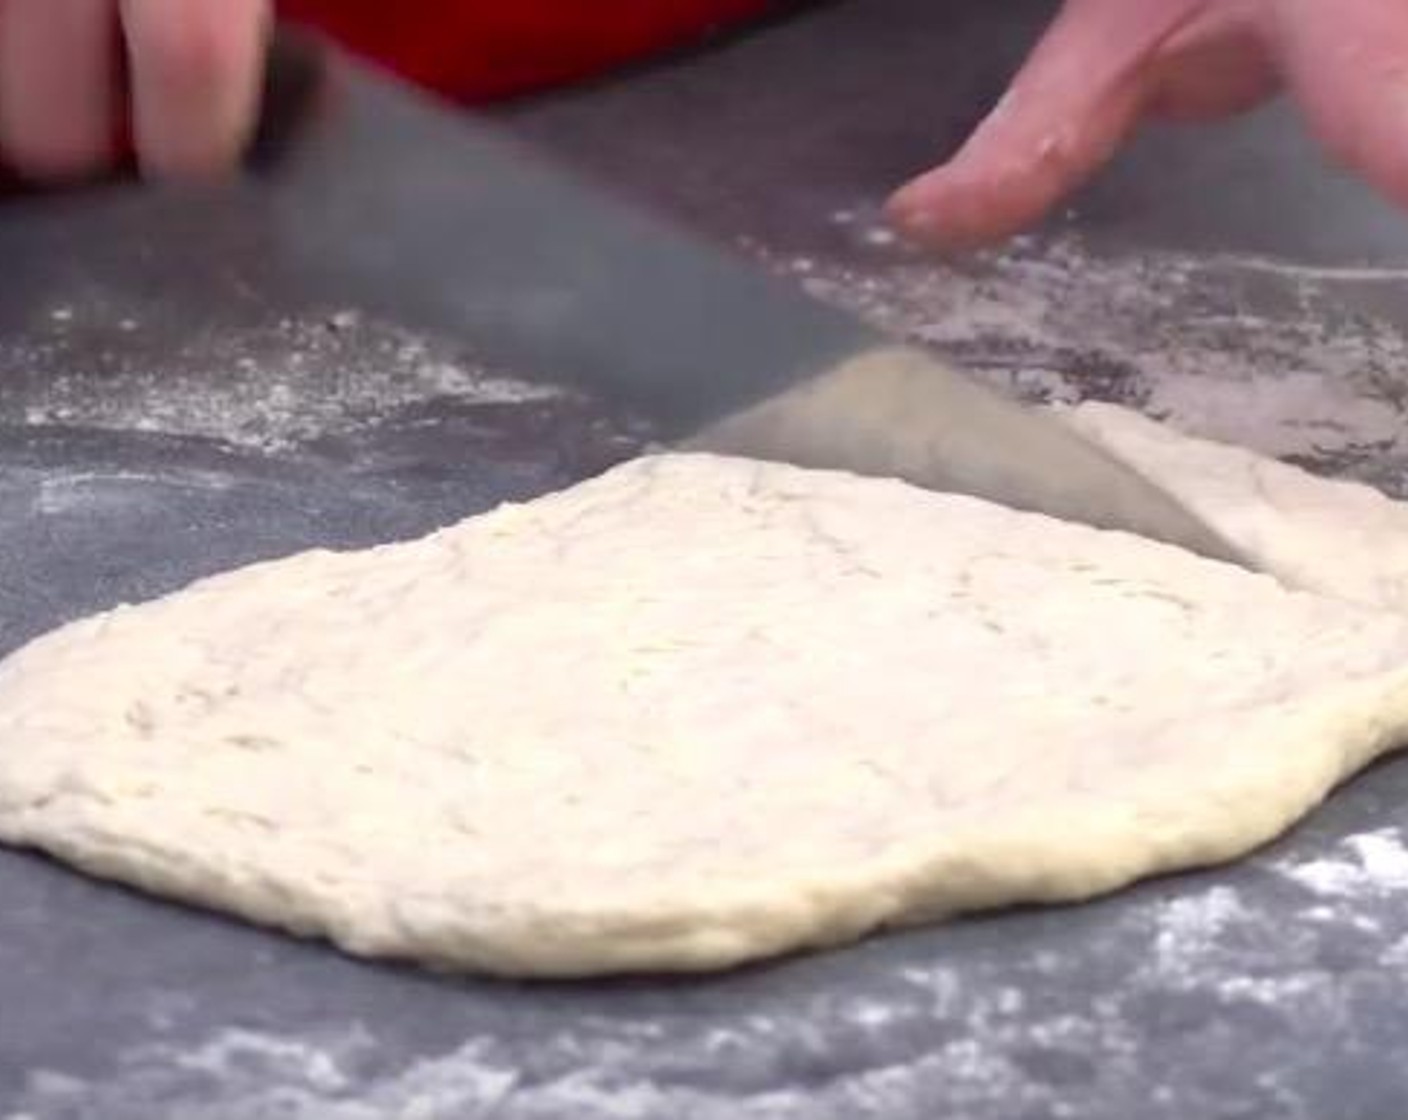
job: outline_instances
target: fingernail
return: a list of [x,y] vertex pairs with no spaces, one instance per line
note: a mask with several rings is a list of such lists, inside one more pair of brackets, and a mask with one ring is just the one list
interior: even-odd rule
[[891,222],[906,231],[922,231],[932,226],[934,221],[932,208],[926,204],[922,193],[917,190],[914,183],[910,183],[896,191],[886,203],[885,212]]
[[909,241],[936,250],[948,250],[962,247],[962,238],[954,233],[942,216],[942,207],[936,204],[929,192],[910,184],[894,194],[885,207],[886,217],[894,228]]

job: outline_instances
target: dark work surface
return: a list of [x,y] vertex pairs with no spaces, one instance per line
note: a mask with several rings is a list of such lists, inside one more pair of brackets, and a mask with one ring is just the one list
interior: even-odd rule
[[[983,917],[713,978],[530,986],[452,979],[369,963],[89,881],[34,855],[0,853],[0,1117],[209,1120],[422,1118],[933,1119],[1384,1117],[1403,1115],[1408,1097],[1401,974],[1408,959],[1408,849],[1402,836],[1408,765],[1392,760],[1358,779],[1284,841],[1235,867],[1168,878],[1086,906]],[[929,0],[871,0],[832,6],[662,68],[510,114],[519,129],[717,237],[736,241],[820,293],[959,355],[1036,396],[1107,396],[1401,491],[1398,388],[1406,224],[1313,162],[1286,119],[1272,114],[1209,136],[1154,135],[1039,239],[971,263],[927,264],[889,245],[868,217],[890,184],[951,144],[982,109],[1038,22],[1039,5],[938,5]],[[193,198],[121,195],[23,204],[0,214],[0,651],[72,616],[173,588],[201,573],[315,544],[350,545],[416,534],[505,498],[542,492],[627,454],[650,434],[599,403],[483,373],[471,353],[281,270],[276,232],[249,210]]]

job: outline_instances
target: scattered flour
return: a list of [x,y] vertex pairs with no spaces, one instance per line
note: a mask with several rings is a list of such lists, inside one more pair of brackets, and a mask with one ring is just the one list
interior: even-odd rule
[[[1092,397],[1131,405],[1190,430],[1401,490],[1408,475],[1407,323],[1396,295],[1408,282],[1408,269],[1311,267],[1250,256],[1096,251],[1076,235],[1016,239],[1007,248],[948,265],[924,258],[896,241],[873,208],[858,205],[830,215],[845,248],[837,255],[780,256],[754,243],[747,249],[824,300],[843,306],[890,330],[937,347],[980,374],[1031,399],[1067,401]],[[160,309],[109,296],[44,308],[21,338],[0,348],[0,422],[133,429],[217,438],[247,448],[278,450],[339,432],[411,404],[445,398],[488,404],[531,402],[561,393],[550,385],[485,371],[452,347],[340,308],[251,329],[182,330],[176,350],[162,344]],[[162,354],[161,370],[152,369],[150,354]]]
[[[876,216],[858,208],[835,212],[831,220],[849,244],[843,261],[818,254],[785,258],[752,243],[745,248],[822,299],[852,310],[888,330],[936,347],[980,374],[1031,399],[1066,401],[1091,397],[1131,405],[1200,435],[1236,442],[1340,473],[1364,473],[1379,484],[1401,482],[1402,471],[1384,467],[1395,454],[1408,458],[1407,322],[1394,319],[1394,287],[1408,286],[1408,270],[1306,267],[1257,257],[1150,252],[1115,254],[1095,251],[1075,235],[1016,239],[1008,248],[945,266],[883,239]],[[1383,307],[1383,314],[1368,314],[1363,307]]]
[[1348,837],[1340,845],[1341,850],[1329,855],[1302,861],[1280,860],[1274,865],[1279,872],[1319,895],[1331,897],[1349,897],[1382,895],[1392,892],[1408,892],[1408,851],[1399,832],[1392,827]]
[[46,517],[89,513],[120,503],[127,505],[140,501],[157,502],[173,487],[219,491],[229,489],[233,485],[231,477],[213,472],[187,472],[186,477],[178,479],[167,474],[121,471],[98,472],[76,470],[49,474],[39,480],[32,507],[33,513]]
[[150,316],[95,303],[79,311],[67,306],[53,309],[24,336],[24,343],[0,346],[0,424],[77,427],[207,437],[250,450],[279,451],[322,437],[341,434],[410,405],[437,400],[485,405],[529,403],[563,396],[556,387],[490,371],[465,360],[454,348],[344,309],[245,329],[224,329],[186,335],[174,346],[162,346]]
[[1158,974],[1176,981],[1184,981],[1194,978],[1216,948],[1219,938],[1230,925],[1247,919],[1248,915],[1236,893],[1228,887],[1215,886],[1203,891],[1172,899],[1164,904],[1156,922],[1151,966]]
[[[1054,942],[1046,933],[947,957],[940,945],[918,964],[912,951],[890,966],[880,944],[853,951],[847,974],[869,981],[843,985],[816,978],[781,1001],[765,993],[738,992],[728,1014],[692,1012],[687,989],[676,1009],[666,1014],[598,1013],[578,1002],[525,1023],[516,1014],[504,1029],[480,1007],[468,1036],[438,1055],[400,1059],[391,1056],[371,1022],[351,1022],[284,1033],[222,1028],[197,1039],[168,1028],[163,1043],[135,1045],[120,1055],[115,1071],[86,1080],[58,1071],[33,1070],[9,1120],[147,1120],[158,1115],[178,1120],[562,1120],[851,1120],[858,1115],[929,1120],[936,1099],[954,1116],[1080,1117],[1091,1112],[1169,1120],[1220,1113],[1228,1087],[1180,1076],[1179,1068],[1217,1068],[1239,1015],[1260,1015],[1260,1039],[1279,1040],[1345,1015],[1354,997],[1344,974],[1323,964],[1323,929],[1281,909],[1262,912],[1229,885],[1186,883],[1175,889],[1145,889],[1136,904],[1109,909],[1100,926],[1099,941],[1123,946],[1110,960],[1139,962],[1118,978],[1102,972],[1102,953],[1083,954],[1088,1000],[1072,995],[1072,957],[1086,934]],[[1292,1102],[1274,1115],[1311,1117],[1295,1103],[1316,1073],[1299,1069],[1239,1087],[1242,1115],[1270,1115],[1253,1106]],[[1063,954],[1064,974],[1053,977],[1042,954]],[[1382,861],[1388,848],[1360,843],[1352,848]],[[821,959],[799,967],[827,969]]]

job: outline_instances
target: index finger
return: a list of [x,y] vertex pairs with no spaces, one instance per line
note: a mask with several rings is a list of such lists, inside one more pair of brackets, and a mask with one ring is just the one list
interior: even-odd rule
[[160,176],[205,177],[228,169],[237,161],[254,128],[263,81],[263,61],[271,18],[270,0],[121,0],[120,6],[129,62],[134,144],[143,170]]
[[1153,90],[1155,76],[1148,64],[1161,46],[1184,25],[1198,5],[1185,0],[1069,0],[1014,79],[1003,99],[950,161],[914,179],[895,194],[889,205],[890,215],[911,237],[947,248],[995,241],[1034,223],[1104,163],[1136,125]]

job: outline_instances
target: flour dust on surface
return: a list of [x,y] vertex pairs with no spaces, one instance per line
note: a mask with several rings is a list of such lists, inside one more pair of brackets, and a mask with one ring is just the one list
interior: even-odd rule
[[897,245],[875,215],[858,206],[830,216],[850,245],[845,252],[787,256],[747,241],[744,249],[826,302],[851,310],[884,329],[930,345],[987,379],[1030,400],[1067,403],[1093,398],[1134,407],[1196,435],[1244,445],[1326,473],[1360,478],[1402,496],[1408,489],[1408,320],[1400,316],[1408,269],[1309,266],[1245,255],[1097,249],[1076,233],[1017,238],[1006,247],[944,264]]
[[342,435],[410,406],[439,400],[471,405],[530,404],[562,397],[562,389],[485,367],[449,343],[341,307],[237,328],[182,331],[170,346],[152,338],[151,309],[121,307],[111,297],[55,306],[19,340],[0,344],[0,423],[35,428],[50,426],[208,438],[249,451],[278,453],[324,437]]

